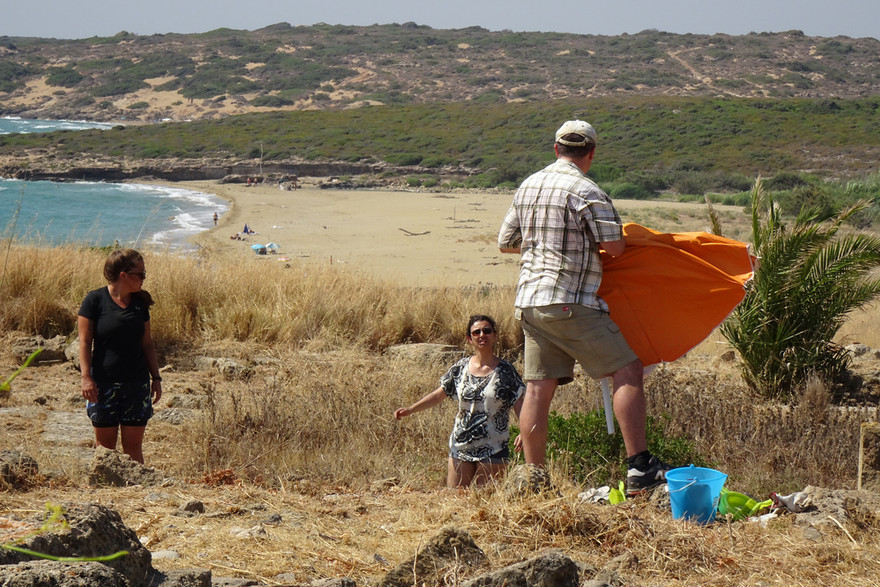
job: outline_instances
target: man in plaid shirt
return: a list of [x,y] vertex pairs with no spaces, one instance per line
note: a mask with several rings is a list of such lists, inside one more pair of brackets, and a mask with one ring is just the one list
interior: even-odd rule
[[586,175],[594,159],[597,135],[593,127],[585,121],[573,120],[564,123],[555,134],[556,161],[525,180],[518,189],[499,233],[498,244],[502,252],[521,253],[521,268],[515,303],[515,315],[524,331],[526,395],[520,416],[522,446],[527,463],[543,466],[545,462],[549,409],[557,386],[573,381],[575,360],[594,379],[612,376],[614,388],[613,405],[628,454],[627,494],[641,493],[665,482],[665,472],[671,468],[648,452],[646,436],[646,403],[643,386],[643,366],[608,313],[607,304],[596,294],[602,279],[600,248],[613,257],[621,255],[625,248],[621,219],[609,197]]

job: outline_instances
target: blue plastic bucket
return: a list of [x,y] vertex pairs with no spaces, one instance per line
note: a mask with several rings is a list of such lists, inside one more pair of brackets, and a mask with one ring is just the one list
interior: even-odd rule
[[672,511],[674,519],[689,519],[703,524],[707,524],[714,520],[719,501],[721,490],[728,476],[717,470],[689,465],[691,466],[678,468],[667,471],[666,476]]

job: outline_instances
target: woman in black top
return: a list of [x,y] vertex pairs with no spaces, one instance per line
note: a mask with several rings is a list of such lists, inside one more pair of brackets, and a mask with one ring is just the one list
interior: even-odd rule
[[117,437],[121,436],[123,451],[136,461],[143,463],[142,443],[146,425],[153,413],[152,405],[160,400],[162,393],[157,357],[151,336],[149,307],[153,304],[152,296],[141,288],[146,277],[144,258],[134,249],[120,249],[112,252],[105,261],[104,273],[109,285],[87,293],[79,311],[78,325],[83,397],[87,400],[87,412],[95,430],[97,444],[115,450]]

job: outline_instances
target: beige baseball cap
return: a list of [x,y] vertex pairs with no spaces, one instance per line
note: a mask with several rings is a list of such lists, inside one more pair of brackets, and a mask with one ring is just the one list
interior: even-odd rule
[[[555,137],[556,142],[568,146],[584,146],[597,143],[597,135],[595,130],[589,123],[579,120],[572,120],[564,123],[557,131]],[[578,135],[584,139],[578,141],[566,140],[561,137],[571,134]]]

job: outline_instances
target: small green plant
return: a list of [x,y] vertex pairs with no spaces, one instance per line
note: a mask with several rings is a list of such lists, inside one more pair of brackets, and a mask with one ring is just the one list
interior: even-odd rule
[[[594,410],[589,412],[576,412],[567,417],[552,411],[548,420],[547,459],[563,466],[569,477],[578,482],[616,486],[616,482],[626,477],[626,450],[618,426],[614,435],[608,435],[604,410]],[[657,420],[649,415],[647,423],[647,435],[649,450],[662,460],[672,463],[706,465],[705,460],[695,452],[690,443],[686,439],[669,436],[664,432],[668,417]],[[519,433],[518,427],[511,425],[511,439]]]
[[33,352],[16,371],[0,384],[0,393],[9,393],[11,390],[11,382],[28,367],[31,363],[43,351],[42,347]]

